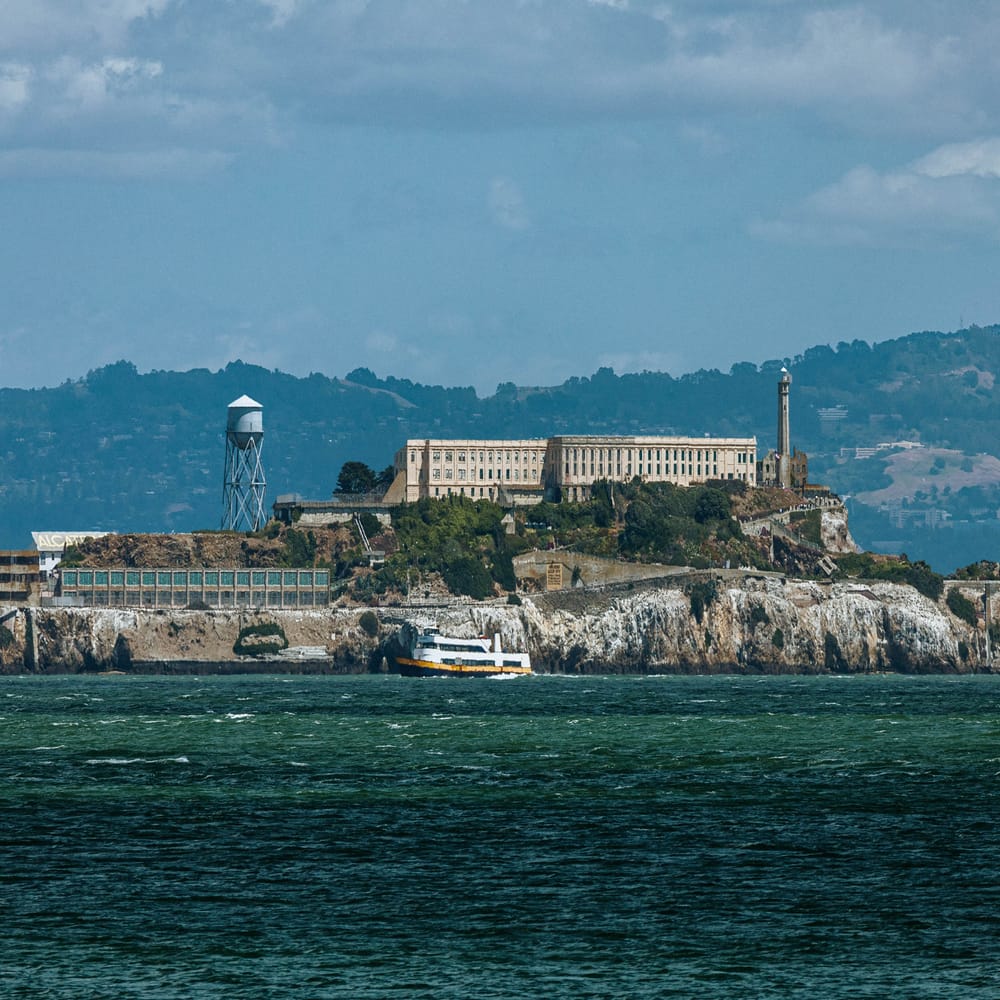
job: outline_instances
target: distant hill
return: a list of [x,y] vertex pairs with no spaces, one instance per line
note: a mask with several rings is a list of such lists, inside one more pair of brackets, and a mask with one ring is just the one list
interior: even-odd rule
[[[315,374],[302,378],[237,362],[220,371],[140,372],[124,360],[57,387],[31,390],[0,389],[0,548],[28,547],[31,530],[183,531],[220,525],[226,406],[245,392],[264,405],[264,456],[269,504],[277,493],[296,492],[315,499],[330,496],[342,463],[357,459],[381,470],[408,437],[545,437],[560,433],[757,435],[762,452],[775,444],[776,382],[783,364],[792,372],[792,444],[810,454],[810,478],[851,497],[852,529],[860,544],[881,551],[902,551],[945,572],[980,558],[996,559],[1000,541],[1000,441],[997,436],[1000,327],[973,328],[948,334],[925,332],[871,346],[861,341],[809,348],[801,356],[733,365],[729,372],[704,370],[676,377],[663,373],[616,375],[610,368],[551,387],[519,387],[507,382],[483,399],[470,387],[427,386],[358,369],[341,379]],[[899,462],[900,442],[925,445]]]

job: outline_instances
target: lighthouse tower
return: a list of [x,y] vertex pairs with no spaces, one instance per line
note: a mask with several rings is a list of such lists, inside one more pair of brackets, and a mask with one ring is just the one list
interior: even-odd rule
[[261,459],[263,433],[261,404],[245,395],[229,404],[227,418],[222,525],[223,530],[259,530],[267,521],[264,510],[266,484]]
[[789,391],[792,379],[787,370],[783,367],[781,371],[781,377],[778,383],[778,431],[776,455],[776,473],[777,485],[788,490],[791,486],[791,454],[789,412]]

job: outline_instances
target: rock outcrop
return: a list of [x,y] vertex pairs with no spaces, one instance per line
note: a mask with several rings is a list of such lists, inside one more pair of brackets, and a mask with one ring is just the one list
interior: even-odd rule
[[[984,632],[908,586],[888,583],[824,582],[783,578],[777,574],[703,573],[649,583],[631,583],[598,591],[576,590],[526,597],[520,606],[458,603],[429,611],[443,630],[458,635],[500,634],[505,648],[528,648],[537,672],[607,673],[698,672],[968,672],[989,670]],[[32,609],[5,614],[5,625],[11,637],[1,651],[0,670],[7,672],[296,670],[353,673],[387,670],[398,621],[408,612],[401,608],[379,611],[381,626],[374,637],[359,625],[363,609],[267,612],[153,611],[82,608]],[[264,658],[238,657],[232,649],[241,628],[256,621],[279,623],[290,646],[284,653]]]

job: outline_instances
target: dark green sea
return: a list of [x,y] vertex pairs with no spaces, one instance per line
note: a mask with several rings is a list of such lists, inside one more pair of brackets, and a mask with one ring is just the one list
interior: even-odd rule
[[1000,997],[1000,677],[794,677],[526,678],[504,681],[409,680],[396,677],[116,677],[0,678],[0,995],[6,998],[635,998]]

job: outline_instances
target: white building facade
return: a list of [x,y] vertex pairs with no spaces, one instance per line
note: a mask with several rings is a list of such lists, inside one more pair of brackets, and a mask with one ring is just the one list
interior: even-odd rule
[[592,484],[600,480],[629,481],[637,477],[646,482],[668,482],[683,486],[714,480],[737,480],[756,485],[756,438],[710,438],[646,436],[559,436],[546,439],[497,440],[411,439],[395,455],[395,470],[405,478],[405,500],[411,503],[423,497],[439,498],[454,495],[527,505],[556,497],[572,501],[588,500]]

